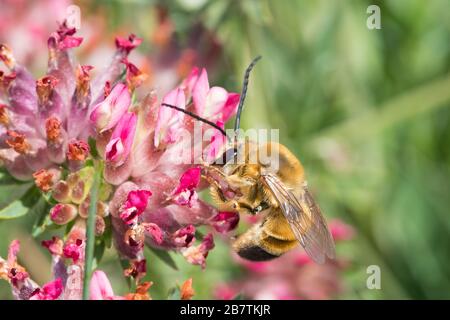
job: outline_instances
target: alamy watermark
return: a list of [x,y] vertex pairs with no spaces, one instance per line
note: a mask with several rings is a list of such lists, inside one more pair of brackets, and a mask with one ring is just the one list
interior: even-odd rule
[[369,7],[368,5],[366,12],[370,15],[367,19],[366,24],[368,29],[371,30],[377,29],[381,29],[381,11],[379,6],[375,5],[370,5]]
[[379,266],[377,265],[371,265],[367,267],[366,272],[369,276],[367,278],[366,283],[366,287],[371,290],[375,289],[380,290],[381,288],[381,270]]

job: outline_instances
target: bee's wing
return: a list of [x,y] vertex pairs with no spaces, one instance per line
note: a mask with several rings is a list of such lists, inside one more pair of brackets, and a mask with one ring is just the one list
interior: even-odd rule
[[262,176],[263,181],[267,187],[271,190],[291,227],[293,232],[309,256],[317,263],[324,263],[327,257],[331,259],[335,259],[335,249],[334,242],[328,228],[325,220],[322,215],[319,207],[315,202],[305,185],[301,187],[300,195],[295,195],[291,190],[284,185],[276,175],[270,174]]

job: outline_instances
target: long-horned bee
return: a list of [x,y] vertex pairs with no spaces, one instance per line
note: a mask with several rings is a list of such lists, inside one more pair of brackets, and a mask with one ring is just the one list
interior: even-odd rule
[[[247,90],[250,72],[260,57],[256,57],[246,70],[234,128],[235,138],[230,140],[222,155],[213,163],[202,165],[203,176],[209,181],[212,198],[220,210],[237,212],[241,214],[263,215],[262,220],[237,237],[233,244],[234,250],[242,257],[249,260],[260,261],[273,259],[294,248],[300,243],[309,256],[317,263],[324,263],[327,258],[331,259],[335,258],[335,249],[333,240],[321,211],[307,188],[303,167],[299,160],[284,146],[275,142],[255,143],[246,139],[242,142],[238,142],[237,135],[240,124],[240,118]],[[219,130],[226,136],[225,131],[217,125],[190,112],[167,104],[162,104],[168,107],[174,108],[210,125]],[[278,160],[277,167],[263,160],[261,155],[265,155],[270,159]]]

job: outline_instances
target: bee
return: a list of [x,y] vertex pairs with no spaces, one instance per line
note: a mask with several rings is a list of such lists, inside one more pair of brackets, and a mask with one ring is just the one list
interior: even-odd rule
[[[223,154],[210,164],[202,164],[202,175],[209,182],[212,199],[221,211],[232,211],[241,214],[262,215],[262,219],[236,238],[232,246],[240,257],[253,261],[264,261],[276,258],[296,247],[300,244],[313,261],[322,264],[328,259],[335,259],[335,246],[325,220],[319,207],[308,189],[302,164],[288,148],[276,142],[255,143],[246,138],[244,142],[238,142],[237,138],[228,144]],[[261,57],[256,57],[246,70],[233,132],[238,133],[240,125],[240,120],[248,85],[250,72],[256,63]],[[174,108],[210,125],[221,131],[228,138],[225,131],[217,125],[190,112],[167,104],[162,105]],[[278,165],[274,166],[262,160],[261,154],[267,155],[271,159],[278,159]]]

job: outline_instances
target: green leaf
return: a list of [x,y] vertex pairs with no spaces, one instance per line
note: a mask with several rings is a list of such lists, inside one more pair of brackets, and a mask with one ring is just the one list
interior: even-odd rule
[[49,226],[53,225],[53,223],[50,219],[49,211],[52,206],[46,199],[43,195],[39,200],[36,205],[32,209],[32,214],[36,214],[36,219],[32,229],[32,237],[36,237],[42,234]]
[[20,217],[25,215],[37,204],[41,197],[40,191],[36,187],[31,187],[19,200],[15,200],[5,207],[0,210],[0,220],[5,219],[12,219]]
[[171,255],[167,251],[163,250],[156,249],[148,246],[146,247],[153,253],[161,260],[173,269],[178,271],[179,270],[176,264]]
[[13,201],[18,199],[22,197],[33,184],[30,182],[25,182],[14,179],[10,174],[2,170],[0,173],[0,208],[3,208],[10,204]]

